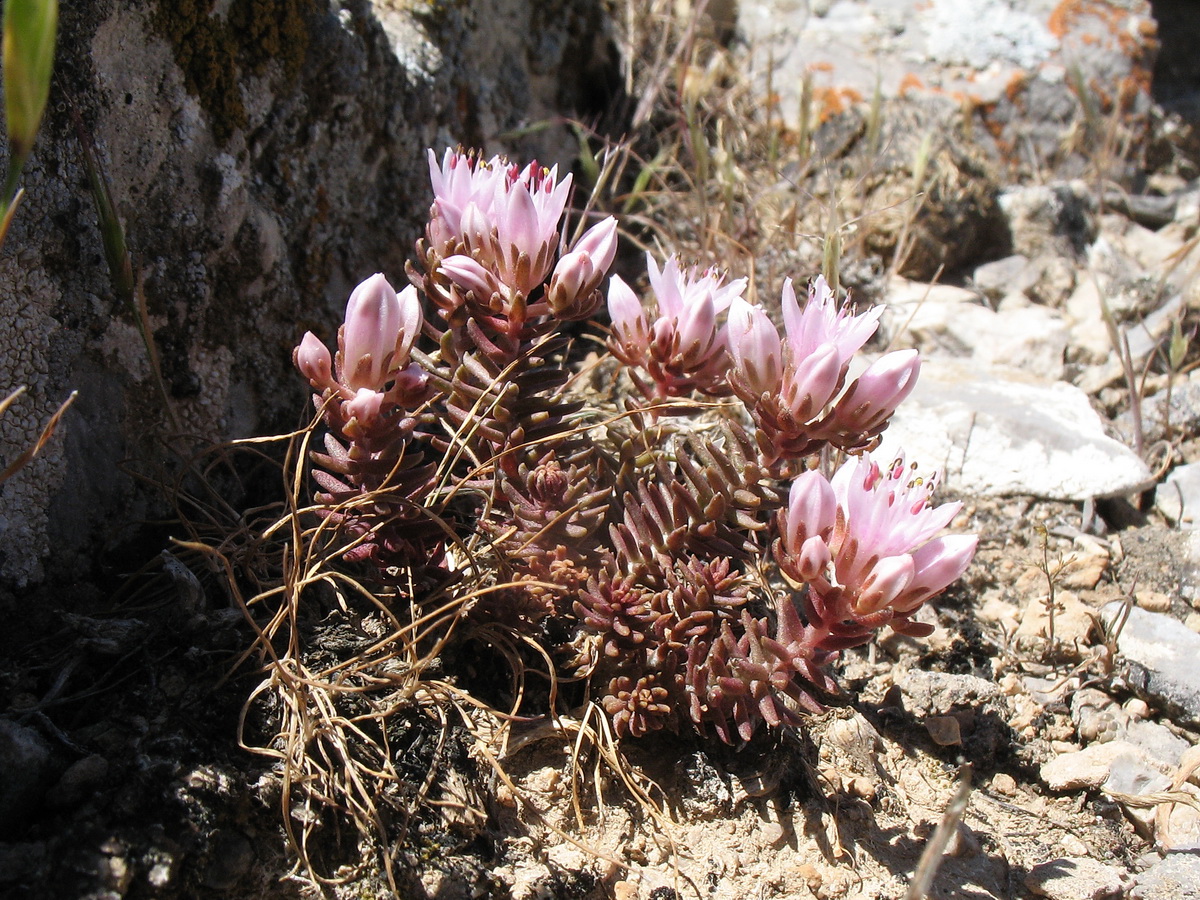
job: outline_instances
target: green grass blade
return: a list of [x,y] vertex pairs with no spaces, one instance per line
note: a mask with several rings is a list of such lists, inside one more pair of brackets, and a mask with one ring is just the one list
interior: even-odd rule
[[6,208],[15,191],[20,172],[33,147],[48,97],[53,64],[58,14],[58,0],[4,0],[3,39],[5,111],[10,148],[10,157],[3,195],[3,204]]

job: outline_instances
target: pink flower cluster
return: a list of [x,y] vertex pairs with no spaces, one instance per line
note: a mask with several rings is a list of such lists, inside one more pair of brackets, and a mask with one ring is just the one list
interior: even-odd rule
[[775,558],[782,571],[799,584],[808,584],[806,615],[809,625],[827,632],[820,645],[829,650],[864,643],[873,631],[887,624],[897,631],[914,634],[927,632],[922,625],[906,621],[921,605],[963,574],[975,553],[977,535],[936,536],[959,513],[961,502],[930,506],[938,476],[921,477],[899,455],[885,471],[867,453],[842,465],[829,482],[819,471],[807,471],[793,481],[787,507],[778,513],[779,537],[775,544]]
[[773,461],[810,454],[826,443],[854,452],[871,447],[900,402],[912,391],[919,371],[919,355],[911,349],[883,355],[846,387],[851,360],[877,329],[878,308],[856,316],[836,303],[825,280],[819,276],[810,287],[807,303],[801,309],[790,279],[783,284],[782,309],[786,336],[783,340],[764,309],[743,299],[745,278],[726,283],[715,270],[682,269],[671,256],[661,270],[648,258],[650,282],[658,307],[652,324],[641,302],[625,282],[614,276],[609,287],[608,304],[614,332],[608,346],[621,361],[647,373],[655,388],[645,393],[658,398],[678,396],[694,390],[716,396],[734,393],[746,403]]
[[[500,316],[519,328],[528,317],[552,314],[561,319],[588,317],[600,301],[595,295],[614,258],[617,245],[616,219],[610,216],[588,229],[568,252],[559,257],[560,226],[572,181],[570,173],[559,181],[557,167],[545,169],[532,162],[523,169],[498,156],[486,161],[473,154],[448,150],[439,164],[431,149],[428,158],[435,197],[426,233],[434,267],[452,286],[443,307],[471,307],[473,313]],[[532,296],[550,278],[541,301]]]
[[383,274],[375,274],[357,286],[349,298],[344,323],[338,331],[338,351],[335,360],[317,335],[307,331],[293,353],[294,364],[321,395],[321,402],[330,402],[330,413],[349,437],[366,434],[388,427],[388,419],[397,408],[410,409],[421,402],[427,391],[427,374],[409,358],[412,346],[422,327],[423,316],[415,288],[409,286],[397,294]]
[[[600,701],[618,733],[636,736],[688,720],[730,742],[750,739],[759,720],[775,726],[818,708],[838,689],[829,668],[840,650],[864,643],[885,624],[904,634],[929,633],[912,615],[965,571],[976,549],[976,535],[941,535],[962,504],[932,505],[937,476],[922,476],[900,456],[884,469],[869,455],[895,410],[914,388],[921,364],[913,349],[886,353],[852,378],[853,359],[877,331],[880,309],[855,313],[817,277],[801,305],[790,279],[782,285],[782,334],[765,310],[744,298],[748,280],[646,255],[651,298],[645,305],[620,276],[608,282],[609,346],[657,414],[685,415],[687,405],[656,402],[694,394],[735,398],[736,413],[717,425],[719,437],[662,438],[671,429],[640,429],[649,416],[594,430],[601,413],[569,392],[568,340],[556,329],[597,309],[617,248],[617,220],[603,218],[567,248],[561,229],[572,180],[554,170],[451,150],[428,161],[435,196],[421,252],[423,269],[408,268],[413,285],[397,293],[381,273],[366,279],[350,296],[335,355],[310,331],[294,350],[294,363],[312,385],[325,426],[324,451],[312,450],[318,512],[352,541],[343,558],[374,561],[382,578],[444,583],[447,542],[469,536],[484,538],[512,581],[495,600],[518,626],[552,615],[578,629],[567,640],[544,649],[606,689]],[[762,597],[751,558],[768,541],[778,570],[800,589]],[[830,478],[810,465],[827,448],[851,454]],[[438,319],[424,320],[422,299],[437,307]],[[422,334],[434,351],[415,347]]]
[[613,325],[613,338],[608,344],[614,355],[626,364],[644,369],[651,377],[658,397],[675,397],[695,390],[717,395],[730,393],[726,379],[729,361],[725,329],[717,321],[743,293],[747,282],[744,277],[725,283],[723,274],[714,269],[681,268],[675,256],[669,256],[660,271],[651,255],[647,253],[647,271],[657,307],[655,319],[650,323],[641,302],[631,288],[618,275],[609,280],[608,305]]
[[920,364],[916,350],[895,351],[880,357],[846,388],[852,358],[877,329],[879,307],[855,316],[843,305],[840,309],[823,277],[818,276],[810,287],[806,305],[801,310],[790,279],[785,282],[781,301],[786,337],[782,340],[764,310],[742,301],[729,313],[729,342],[733,358],[733,389],[748,407],[763,438],[776,458],[799,457],[814,452],[825,442],[851,452],[869,448],[899,404],[915,386]]

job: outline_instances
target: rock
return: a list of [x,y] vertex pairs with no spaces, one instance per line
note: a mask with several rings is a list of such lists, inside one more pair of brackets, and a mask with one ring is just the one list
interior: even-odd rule
[[976,295],[959,288],[922,284],[898,278],[889,283],[886,298],[888,313],[883,326],[892,347],[916,347],[926,356],[968,357],[984,365],[1004,364],[1053,381],[1062,376],[1068,331],[1061,317],[1054,311],[1041,306],[1007,307],[997,312],[976,302]]
[[[1200,851],[1200,812],[1194,807],[1185,803],[1173,804],[1167,816],[1165,832],[1162,836],[1162,847],[1167,850],[1193,852]],[[1200,791],[1190,785],[1185,785],[1181,790],[1191,793],[1193,797],[1200,801]]]
[[1115,769],[1119,771],[1122,784],[1131,783],[1135,773],[1153,773],[1165,776],[1164,767],[1143,750],[1132,743],[1117,740],[1101,743],[1094,743],[1081,750],[1061,754],[1044,763],[1039,770],[1040,779],[1053,791],[1069,791],[1098,788],[1106,784]]
[[60,16],[58,60],[54,100],[21,183],[26,193],[0,253],[0,347],[6,387],[27,383],[29,390],[0,421],[0,458],[5,464],[27,447],[72,388],[81,393],[42,455],[4,485],[0,579],[20,585],[51,575],[71,578],[90,572],[99,548],[130,539],[137,522],[157,517],[161,493],[122,464],[129,459],[158,459],[169,431],[132,310],[114,293],[66,96],[95,142],[144,285],[146,307],[179,432],[216,441],[290,429],[307,402],[307,387],[291,368],[291,349],[307,328],[330,339],[354,284],[381,270],[397,285],[431,200],[424,149],[463,143],[569,165],[579,146],[566,127],[531,130],[505,141],[500,135],[583,108],[609,66],[600,4],[587,0],[558,2],[552,16],[531,0],[483,0],[473,3],[289,2],[64,4]]
[[1081,741],[1086,743],[1110,741],[1119,738],[1129,718],[1116,702],[1104,692],[1091,688],[1083,688],[1071,694],[1071,716]]
[[47,855],[47,844],[40,842],[28,842],[24,843],[0,843],[0,885],[27,882],[33,879],[37,871],[43,864]]
[[1098,539],[1086,534],[1078,534],[1073,539],[1074,548],[1064,557],[1062,568],[1057,575],[1056,584],[1064,588],[1086,590],[1091,590],[1095,588],[1107,570],[1111,561],[1111,553]]
[[1165,858],[1153,864],[1138,876],[1130,894],[1131,900],[1198,900],[1200,896],[1200,856],[1188,853],[1168,853]]
[[1191,463],[1178,466],[1172,470],[1163,483],[1158,486],[1155,493],[1155,508],[1173,524],[1184,530],[1192,530],[1200,528],[1200,463]]
[[1107,307],[1117,321],[1122,342],[1127,346],[1136,371],[1140,372],[1147,359],[1165,346],[1173,324],[1179,317],[1184,306],[1184,294],[1167,286],[1166,294],[1158,273],[1149,273],[1102,235],[1088,250],[1089,278],[1082,279],[1067,303],[1073,345],[1078,343],[1083,352],[1083,360],[1098,364],[1081,372],[1077,382],[1079,388],[1091,393],[1126,377],[1118,358],[1112,352],[1112,339],[1105,324],[1103,306]]
[[[1182,275],[1171,266],[1171,257],[1180,250],[1183,242],[1176,237],[1144,227],[1129,218],[1127,214],[1115,214],[1109,213],[1101,217],[1100,224],[1101,231],[1116,250],[1130,258],[1142,269],[1148,271],[1165,271],[1165,277],[1171,276],[1178,280]],[[1166,201],[1173,214],[1176,198],[1156,197],[1143,200]],[[1105,204],[1111,209],[1111,192],[1105,194]],[[1174,291],[1183,285],[1178,281],[1171,281]],[[1127,202],[1139,199],[1122,193]]]
[[254,846],[245,835],[237,831],[226,831],[218,836],[211,849],[210,858],[200,878],[204,886],[214,890],[227,891],[235,887],[242,878],[250,869],[256,858]]
[[1148,721],[1129,721],[1121,731],[1122,738],[1142,748],[1156,760],[1169,767],[1177,767],[1189,746],[1187,741],[1177,735],[1164,725],[1158,722]]
[[[969,115],[995,144],[995,153],[1016,165],[1029,165],[1030,157],[1050,166],[1074,159],[1076,169],[1082,170],[1081,158],[1092,151],[1075,73],[1093,94],[1092,103],[1119,103],[1128,128],[1136,134],[1150,107],[1149,85],[1156,41],[1150,5],[1146,0],[1096,0],[1086,3],[1034,0],[1015,4],[1005,0],[981,0],[967,5],[953,0],[884,0],[870,4],[845,0],[829,3],[827,14],[808,16],[808,5],[791,0],[744,0],[739,4],[738,29],[756,51],[749,68],[765,83],[768,63],[774,66],[770,84],[779,95],[778,112],[790,127],[797,128],[802,86],[807,75],[813,87],[816,118],[822,119],[853,103],[866,103],[877,87],[882,97],[936,103],[941,115],[926,122],[942,134],[949,119]],[[1073,131],[1083,139],[1068,143],[1062,138]]]
[[1025,884],[1033,894],[1057,900],[1102,900],[1123,895],[1126,873],[1121,869],[1100,863],[1088,857],[1055,859],[1035,865],[1026,877]]
[[1031,267],[1029,258],[1019,253],[975,267],[972,277],[972,282],[975,288],[994,301],[998,301],[1005,296],[1014,292],[1026,292],[1036,281],[1036,271]]
[[[1177,377],[1171,387],[1169,405],[1167,401],[1168,390],[1161,390],[1142,398],[1141,410],[1143,431],[1146,442],[1175,438],[1180,434],[1193,434],[1200,430],[1200,371],[1194,371],[1185,377]],[[1115,422],[1122,432],[1127,435],[1132,433],[1131,413],[1125,411]]]
[[960,745],[962,741],[961,727],[959,721],[953,716],[930,716],[925,719],[923,723],[931,739],[940,746],[949,746]]
[[992,790],[1004,796],[1015,796],[1017,792],[1017,783],[1014,777],[1004,772],[995,774],[992,778],[991,783]]
[[1095,279],[1086,277],[1080,279],[1065,305],[1066,322],[1069,329],[1069,345],[1072,357],[1085,366],[1077,383],[1082,389],[1089,392],[1098,390],[1121,376],[1120,365],[1112,356],[1113,350],[1112,338],[1105,324],[1099,291]]
[[0,781],[0,837],[11,837],[24,832],[29,817],[39,805],[53,777],[54,760],[50,748],[38,732],[5,718],[0,718],[0,772],[4,773]]
[[706,754],[698,750],[682,759],[680,767],[688,787],[681,798],[683,807],[691,818],[713,818],[731,813],[733,808],[733,798],[728,785]]
[[1064,382],[1047,383],[1002,367],[983,368],[949,360],[925,360],[917,387],[898,411],[884,435],[883,455],[903,447],[909,459],[944,469],[947,482],[963,493],[982,496],[1026,495],[1073,501],[1137,493],[1153,485],[1153,476],[1143,461],[1127,447],[1106,436],[1103,424],[1082,391]]
[[92,793],[106,779],[109,769],[109,763],[103,756],[90,755],[75,762],[64,771],[58,782],[46,795],[46,801],[53,806],[69,806],[79,803]]
[[[1124,753],[1118,755],[1112,760],[1109,772],[1104,784],[1105,790],[1117,794],[1140,795],[1164,791],[1170,788],[1171,778],[1163,769],[1170,768],[1147,753],[1137,754]],[[1137,809],[1132,811],[1153,818],[1153,810]]]
[[[1127,678],[1134,687],[1180,710],[1192,721],[1200,721],[1200,670],[1195,663],[1200,657],[1200,636],[1178,621],[1166,615],[1150,612],[1132,607],[1118,638],[1119,659],[1127,669]],[[1103,607],[1102,618],[1111,627],[1125,606],[1119,600]]]
[[1165,613],[1171,611],[1171,596],[1162,592],[1147,590],[1139,590],[1134,593],[1134,599],[1138,607],[1149,612]]
[[1014,251],[1031,258],[1048,252],[1058,257],[1081,258],[1097,235],[1097,203],[1089,187],[1080,182],[1012,187],[1001,194],[999,204],[1007,219]]
[[905,707],[916,714],[935,715],[946,712],[957,706],[977,706],[984,703],[1001,701],[1000,688],[992,682],[970,675],[910,670],[897,682],[905,699]]

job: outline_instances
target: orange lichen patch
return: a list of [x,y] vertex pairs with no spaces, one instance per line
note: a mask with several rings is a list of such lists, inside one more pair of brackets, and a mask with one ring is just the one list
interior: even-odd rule
[[1024,91],[1030,77],[1028,73],[1020,71],[1015,71],[1010,77],[1004,89],[1004,94],[1010,103],[1016,104],[1018,96]]
[[1151,87],[1151,77],[1148,71],[1139,66],[1134,69],[1131,73],[1120,80],[1117,95],[1121,110],[1128,110],[1133,108],[1139,96],[1149,96]]
[[898,87],[898,93],[900,97],[905,97],[909,93],[913,91],[922,91],[925,87],[923,81],[914,73],[909,72],[903,77]]
[[[1047,25],[1052,34],[1062,40],[1086,19],[1097,21],[1104,29],[1122,52],[1137,60],[1157,47],[1157,25],[1152,18],[1137,16],[1109,0],[1062,0],[1050,14]],[[1104,43],[1102,35],[1085,31],[1077,36],[1082,44],[1093,46]]]
[[1122,13],[1104,0],[1062,0],[1049,15],[1047,25],[1052,34],[1060,39],[1066,36],[1076,22],[1087,16],[1094,16],[1106,22],[1115,35],[1115,28]]
[[844,112],[854,103],[862,100],[861,93],[851,88],[819,88],[814,91],[814,99],[819,107],[818,119],[823,122]]
[[818,121],[824,122],[844,112],[850,105],[862,102],[864,96],[858,91],[849,87],[818,87],[813,89],[813,99],[818,111]]

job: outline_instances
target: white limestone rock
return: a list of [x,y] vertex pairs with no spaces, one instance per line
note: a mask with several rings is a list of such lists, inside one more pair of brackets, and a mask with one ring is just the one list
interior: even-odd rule
[[1153,485],[1153,474],[1133,451],[1106,435],[1102,421],[1081,390],[1064,382],[1047,382],[1008,368],[980,366],[947,359],[926,359],[915,391],[895,414],[879,452],[883,458],[900,449],[924,467],[942,467],[947,482],[960,493],[977,496],[1027,495],[1072,501],[1137,493]]

